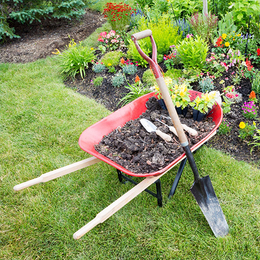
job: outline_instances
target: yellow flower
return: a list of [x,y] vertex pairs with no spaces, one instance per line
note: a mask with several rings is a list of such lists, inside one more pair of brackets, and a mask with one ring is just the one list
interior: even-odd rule
[[91,48],[91,50],[94,50],[94,48]]
[[51,53],[57,55],[61,53],[60,52],[58,49],[54,49],[57,51],[55,52],[53,52]]
[[256,126],[255,120],[254,122],[253,120],[253,125]]
[[172,96],[171,96],[173,100],[176,98],[176,95],[172,94]]
[[244,129],[246,126],[244,122],[240,122],[239,127],[241,128],[239,129]]
[[225,39],[227,36],[228,35],[224,33],[223,35],[222,33],[222,39]]
[[155,90],[157,91],[161,91],[160,90],[158,86],[155,86]]
[[166,85],[168,85],[172,83],[172,79],[168,77],[164,79],[166,80],[165,81]]
[[108,63],[108,66],[112,66],[112,64],[110,63]]
[[208,93],[205,93],[204,98],[205,101],[209,102],[211,99]]
[[178,100],[176,103],[177,108],[178,107],[180,107],[181,106]]
[[231,44],[228,42],[226,42],[225,45],[227,47]]
[[236,35],[239,37],[242,35],[240,34]]

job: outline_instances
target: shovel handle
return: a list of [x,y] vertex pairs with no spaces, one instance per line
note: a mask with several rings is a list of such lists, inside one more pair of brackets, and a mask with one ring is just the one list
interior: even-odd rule
[[170,135],[166,134],[159,130],[156,130],[156,134],[159,136],[164,140],[168,142],[170,142],[172,139]]
[[[133,41],[140,55],[148,62],[151,67],[156,80],[165,103],[168,110],[174,126],[177,132],[180,142],[183,147],[188,145],[188,141],[183,129],[177,113],[174,106],[172,101],[167,87],[159,67],[157,63],[157,51],[156,44],[153,38],[151,30],[146,30],[132,35],[131,38]],[[152,44],[152,59],[145,54],[141,49],[137,42],[137,40],[144,38],[149,36]]]

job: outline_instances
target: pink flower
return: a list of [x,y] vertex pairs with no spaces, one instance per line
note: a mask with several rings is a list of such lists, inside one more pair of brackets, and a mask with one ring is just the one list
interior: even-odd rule
[[104,39],[100,36],[98,39],[99,42],[104,42]]
[[112,36],[111,35],[109,32],[106,36],[107,40],[108,39]]
[[114,36],[115,35],[115,31],[113,30],[111,30],[110,33],[111,36]]
[[226,97],[231,99],[236,97],[235,96],[233,93],[228,93],[227,92]]
[[100,35],[100,36],[105,38],[107,34],[107,32],[103,31],[105,32],[101,32]]

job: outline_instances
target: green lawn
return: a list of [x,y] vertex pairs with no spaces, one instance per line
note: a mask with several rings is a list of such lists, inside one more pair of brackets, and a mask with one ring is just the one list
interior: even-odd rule
[[[169,201],[167,196],[177,171],[177,166],[161,178],[164,206],[159,208],[154,197],[144,192],[137,197],[109,219],[96,227],[79,240],[72,240],[73,233],[91,220],[103,209],[130,189],[132,185],[128,183],[124,185],[119,183],[115,169],[102,162],[46,183],[30,187],[22,191],[14,192],[13,186],[39,176],[42,174],[84,159],[90,156],[78,148],[78,139],[83,130],[110,113],[105,107],[65,87],[61,78],[57,64],[57,58],[53,57],[27,64],[0,64],[0,245],[0,259],[165,259],[260,259],[260,170],[243,162],[239,162],[228,156],[205,146],[194,155],[201,176],[209,175],[230,228],[230,234],[224,238],[215,238],[201,211],[189,190],[193,182],[193,175],[189,166],[186,167],[175,196]],[[155,190],[154,184],[150,189]]]

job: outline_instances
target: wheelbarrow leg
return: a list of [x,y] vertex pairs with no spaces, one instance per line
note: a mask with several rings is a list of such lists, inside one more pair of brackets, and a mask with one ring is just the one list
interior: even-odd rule
[[182,160],[180,165],[174,181],[172,187],[168,196],[169,199],[173,196],[175,192],[180,179],[182,174],[187,161],[187,159],[186,157],[183,161]]
[[[161,183],[159,178],[158,180],[154,182],[156,185],[156,194],[148,189],[143,190],[145,191],[151,195],[157,198],[157,202],[159,207],[162,207],[162,200]],[[120,182],[124,184],[128,181],[135,185],[139,184],[131,178],[130,178],[122,173],[123,172],[117,169],[118,177]],[[127,181],[123,181],[124,178]]]

